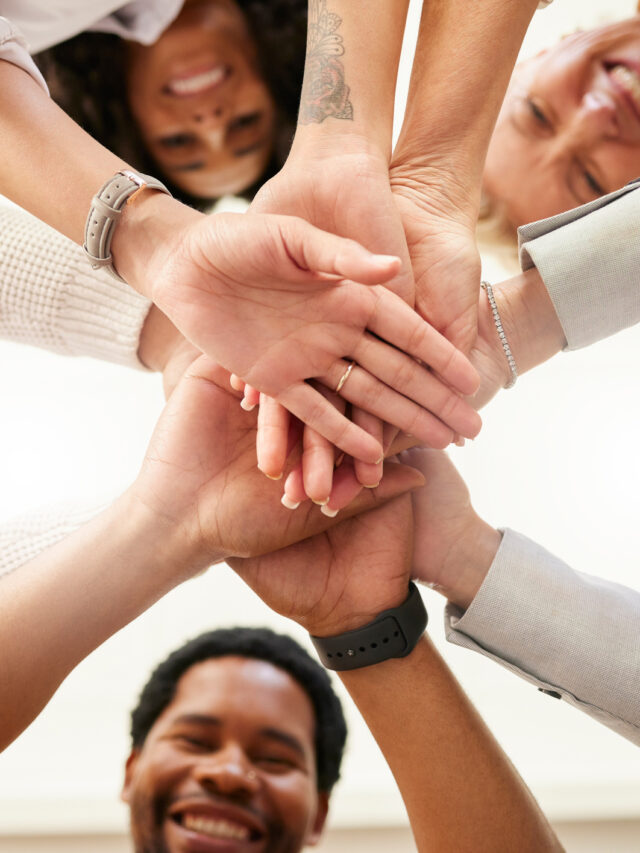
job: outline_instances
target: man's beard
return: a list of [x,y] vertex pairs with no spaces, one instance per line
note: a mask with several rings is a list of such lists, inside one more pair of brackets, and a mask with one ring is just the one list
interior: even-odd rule
[[171,853],[164,839],[163,827],[166,811],[165,799],[160,797],[154,798],[149,798],[138,792],[134,791],[130,803],[130,827],[135,853]]
[[[165,840],[163,829],[167,812],[168,802],[167,798],[161,797],[150,798],[139,792],[133,791],[129,805],[130,809],[130,827],[135,853],[172,853]],[[290,834],[282,823],[269,821],[265,853],[300,853],[304,845],[303,840],[295,838]]]

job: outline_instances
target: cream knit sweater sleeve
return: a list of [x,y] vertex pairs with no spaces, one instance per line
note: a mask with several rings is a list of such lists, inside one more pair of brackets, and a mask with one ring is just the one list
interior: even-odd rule
[[5,202],[0,204],[0,338],[33,345],[67,355],[83,355],[138,368],[144,369],[137,356],[140,334],[151,303],[125,284],[119,282],[104,271],[92,271],[80,247],[29,214]]

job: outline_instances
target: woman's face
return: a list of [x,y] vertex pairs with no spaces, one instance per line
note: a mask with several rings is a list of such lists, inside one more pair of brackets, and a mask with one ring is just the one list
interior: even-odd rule
[[275,112],[274,100],[259,72],[256,47],[242,12],[233,0],[186,0],[180,15],[151,47],[129,42],[128,89],[130,107],[147,149],[162,171],[173,183],[194,196],[210,198],[241,191],[256,182],[264,171],[272,153]]
[[483,187],[488,196],[504,203],[508,218],[515,225],[538,220],[577,206],[622,186],[640,175],[640,16],[616,24],[572,35],[542,54],[517,66],[491,140],[483,177]]

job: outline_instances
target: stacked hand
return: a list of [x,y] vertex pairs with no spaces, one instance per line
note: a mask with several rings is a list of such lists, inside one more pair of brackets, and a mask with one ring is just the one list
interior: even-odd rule
[[[377,463],[382,455],[382,442],[346,418],[305,380],[316,379],[326,387],[335,388],[346,367],[345,357],[357,360],[359,367],[345,389],[345,397],[378,416],[393,410],[400,427],[410,423],[423,441],[441,433],[442,425],[422,408],[428,405],[424,382],[443,387],[437,404],[451,410],[449,387],[431,377],[417,359],[432,367],[454,388],[465,394],[476,389],[476,375],[463,355],[417,316],[400,298],[379,284],[393,279],[400,265],[396,257],[374,255],[353,241],[321,231],[301,219],[292,216],[220,214],[207,218],[163,197],[150,198],[156,219],[161,215],[158,206],[170,205],[177,218],[160,248],[156,242],[144,267],[144,280],[155,282],[148,295],[193,345],[257,389],[267,394],[342,450],[365,462]],[[121,245],[114,257],[121,272],[129,279],[141,273],[142,260],[128,259]],[[461,425],[468,428],[468,411]],[[128,231],[130,243],[136,229]]]
[[[295,213],[328,231],[356,239],[365,246],[395,254],[403,260],[401,271],[385,285],[414,305],[414,281],[397,197],[391,191],[387,161],[370,143],[354,134],[317,138],[311,143],[295,145],[285,168],[260,191],[251,209],[260,211]],[[415,410],[396,398],[394,409],[383,408],[380,419],[372,418],[370,404],[367,412],[354,407],[352,420],[382,441],[384,419],[432,447],[444,447],[457,435],[472,437],[478,430],[480,422],[458,396],[432,374],[424,379],[421,401],[437,418],[415,417]],[[304,430],[302,462],[290,471],[284,486],[287,503],[293,506],[308,498],[324,504],[330,495],[333,506],[332,478],[336,453],[331,444],[310,428]],[[234,386],[245,389],[246,405],[252,406],[261,399],[258,445],[258,464],[270,477],[278,477],[284,469],[290,431],[289,417],[275,403],[239,381]],[[372,487],[380,481],[381,467],[356,461],[353,466],[356,482]],[[352,402],[353,387],[361,380],[356,366],[341,392],[341,401],[324,389],[323,393],[339,409],[344,411],[344,400]],[[451,294],[442,286],[439,292],[445,304],[451,303]],[[386,430],[384,443],[387,448],[396,431]]]

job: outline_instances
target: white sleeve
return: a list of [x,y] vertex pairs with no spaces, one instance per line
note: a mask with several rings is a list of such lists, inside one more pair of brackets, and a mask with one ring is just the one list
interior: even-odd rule
[[3,576],[23,565],[76,530],[106,508],[107,503],[91,508],[80,508],[69,505],[59,505],[53,508],[40,509],[20,516],[0,524],[0,584]]
[[640,592],[578,572],[534,542],[510,530],[505,530],[500,548],[480,589],[466,612],[449,603],[445,612],[445,629],[448,641],[489,657],[553,697],[562,699],[640,746]]
[[140,335],[151,303],[127,285],[119,282],[104,271],[92,271],[80,247],[34,217],[14,206],[0,205],[0,337],[36,346],[67,355],[84,355],[137,368],[144,369],[137,355]]
[[27,42],[17,27],[4,17],[0,17],[0,60],[9,62],[23,69],[49,94],[47,85],[41,73],[30,55]]
[[567,340],[566,350],[572,350],[587,346],[640,322],[640,251],[638,237],[640,222],[640,183],[634,183],[573,210],[519,228],[520,258],[524,270],[535,265],[548,291]]

